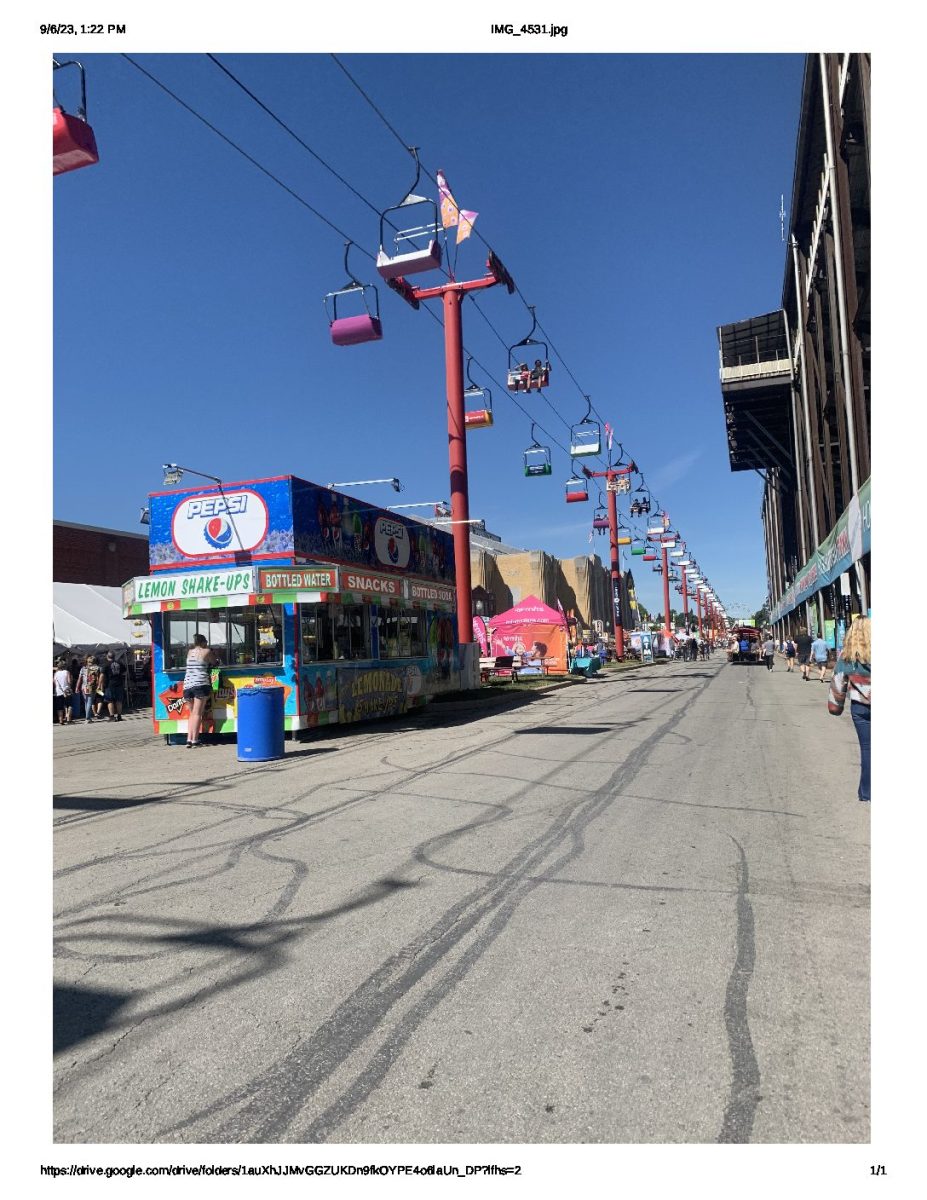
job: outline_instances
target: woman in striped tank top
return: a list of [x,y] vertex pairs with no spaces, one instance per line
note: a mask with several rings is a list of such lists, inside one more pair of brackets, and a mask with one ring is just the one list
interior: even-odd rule
[[199,738],[200,731],[206,706],[211,694],[210,667],[219,663],[218,657],[209,646],[204,635],[196,634],[187,656],[183,690],[184,697],[190,704],[191,714],[188,721],[188,733],[187,748],[199,748],[202,744]]

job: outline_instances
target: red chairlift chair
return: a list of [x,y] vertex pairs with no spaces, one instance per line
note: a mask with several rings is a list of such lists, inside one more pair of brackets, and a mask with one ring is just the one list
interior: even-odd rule
[[53,69],[56,70],[71,66],[77,67],[80,72],[81,84],[81,99],[77,115],[68,114],[55,98],[53,109],[53,175],[60,174],[98,163],[99,156],[93,131],[86,118],[86,96],[84,66],[75,60],[60,62],[53,60]]
[[574,477],[567,481],[565,488],[565,498],[567,503],[588,502],[589,498],[587,479]]
[[466,428],[480,428],[491,427],[493,423],[492,401],[490,389],[480,388],[472,379],[470,375],[470,366],[473,359],[468,359],[467,370],[468,386],[464,393],[465,414],[464,419]]

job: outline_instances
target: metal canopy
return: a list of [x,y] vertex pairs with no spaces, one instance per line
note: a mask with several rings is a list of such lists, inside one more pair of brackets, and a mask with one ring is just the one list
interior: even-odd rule
[[720,327],[718,333],[721,361],[721,382],[731,467],[732,471],[777,467],[786,475],[794,476],[791,419],[791,366],[787,334],[783,311],[777,311]]

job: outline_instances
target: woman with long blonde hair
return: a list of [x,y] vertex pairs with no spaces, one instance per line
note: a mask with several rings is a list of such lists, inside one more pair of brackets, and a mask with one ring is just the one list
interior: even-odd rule
[[871,674],[871,623],[868,617],[858,615],[852,623],[835,666],[828,697],[828,711],[834,715],[842,715],[848,694],[851,702],[851,715],[860,745],[861,765],[858,799],[864,802],[870,802]]

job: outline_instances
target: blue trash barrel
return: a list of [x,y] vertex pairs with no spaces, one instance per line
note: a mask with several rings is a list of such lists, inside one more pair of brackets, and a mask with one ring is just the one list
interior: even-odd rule
[[277,686],[258,686],[239,688],[237,695],[237,757],[239,761],[266,761],[284,757],[285,749],[284,705],[284,688]]

